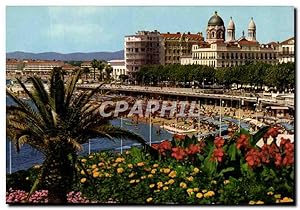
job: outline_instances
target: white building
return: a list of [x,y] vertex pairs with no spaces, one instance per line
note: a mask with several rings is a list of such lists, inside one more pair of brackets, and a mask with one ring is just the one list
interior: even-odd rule
[[126,70],[125,61],[126,60],[111,60],[107,62],[109,63],[108,64],[113,68],[113,70],[111,74],[112,78],[115,80],[119,80],[119,76],[122,75],[128,75],[128,71]]
[[225,30],[224,23],[221,17],[216,13],[209,19],[207,28],[206,32],[207,40],[201,44],[197,45],[193,45],[192,52],[192,60],[190,64],[187,60],[183,58],[182,60],[182,64],[185,62],[189,64],[208,65],[216,68],[223,67],[227,67],[246,64],[244,63],[249,62],[263,62],[273,64],[278,63],[278,45],[268,44],[260,44],[256,39],[256,26],[253,18],[251,18],[248,27],[248,35],[246,38],[243,31],[243,36],[236,40],[235,35],[235,25],[231,17],[227,29],[227,39],[225,39]]
[[284,41],[279,44],[279,62],[281,63],[294,62],[294,49],[295,41],[294,37],[293,37]]

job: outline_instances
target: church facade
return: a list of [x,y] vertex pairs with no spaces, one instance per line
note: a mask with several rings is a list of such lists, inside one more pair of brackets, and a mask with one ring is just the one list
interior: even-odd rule
[[248,62],[262,62],[274,64],[279,62],[278,54],[279,44],[274,42],[266,44],[260,44],[256,39],[256,26],[252,17],[250,20],[248,26],[248,32],[246,37],[244,31],[240,38],[236,39],[234,20],[231,17],[226,30],[225,27],[224,22],[220,16],[216,12],[208,21],[206,32],[206,41],[200,44],[192,46],[192,54],[189,56],[185,56],[181,57],[181,64],[184,65],[190,64],[205,65],[211,66],[216,68],[242,65]]

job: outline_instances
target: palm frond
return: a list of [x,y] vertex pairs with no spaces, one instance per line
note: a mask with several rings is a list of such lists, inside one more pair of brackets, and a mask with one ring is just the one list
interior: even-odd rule
[[74,92],[76,85],[77,82],[81,74],[81,71],[80,70],[76,72],[75,76],[69,78],[66,85],[65,103],[65,106],[68,107],[69,107],[70,103],[72,97],[74,97]]
[[50,97],[51,97],[53,101],[54,107],[55,112],[61,117],[65,112],[65,105],[64,100],[65,94],[64,81],[63,77],[62,70],[61,68],[55,67],[54,69],[53,67],[51,78],[50,87],[49,92],[50,90]]

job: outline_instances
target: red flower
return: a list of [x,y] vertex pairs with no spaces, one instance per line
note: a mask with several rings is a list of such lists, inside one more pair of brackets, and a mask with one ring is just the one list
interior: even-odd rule
[[264,136],[266,138],[268,138],[270,136],[274,137],[273,138],[277,136],[279,132],[279,128],[277,127],[273,127],[269,129]]
[[214,149],[212,157],[212,160],[217,160],[218,162],[222,162],[224,155],[225,155],[224,152],[223,148],[217,148],[215,149]]
[[190,144],[188,148],[187,147],[186,152],[188,155],[192,155],[197,153],[200,152],[200,148],[201,149],[199,145],[194,144]]
[[275,156],[275,164],[276,166],[280,166],[282,161],[282,158],[280,153],[277,153]]
[[185,155],[186,155],[183,148],[179,147],[174,147],[176,148],[172,148],[172,152],[173,151],[171,155],[173,157],[177,160],[181,160],[184,159]]
[[284,146],[287,142],[291,142],[290,141],[289,139],[285,139],[282,137],[280,142],[280,146]]
[[247,135],[243,134],[241,134],[236,143],[237,150],[238,149],[243,148],[247,149],[249,146],[248,139],[249,137]]
[[261,155],[259,151],[255,149],[252,149],[246,153],[246,158],[245,158],[248,164],[248,166],[252,167],[252,168],[260,165],[261,163]]
[[217,148],[219,148],[223,146],[225,142],[223,138],[221,137],[216,137],[214,141],[214,145],[215,144]]
[[160,146],[161,149],[167,150],[171,150],[172,146],[170,141],[166,140],[162,142],[161,142],[159,146]]
[[174,137],[176,140],[184,140],[186,136],[185,134],[175,134]]
[[165,152],[169,150],[171,150],[172,146],[170,141],[166,140],[164,141],[159,144],[152,144],[152,148],[153,148],[159,151],[160,154],[165,155]]
[[284,158],[282,162],[282,165],[287,166],[295,164],[294,163],[294,156],[292,155],[293,156],[288,155],[285,157]]

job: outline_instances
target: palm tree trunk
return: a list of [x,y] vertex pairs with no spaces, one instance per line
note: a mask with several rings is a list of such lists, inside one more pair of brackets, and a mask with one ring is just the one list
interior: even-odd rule
[[72,162],[68,158],[68,154],[64,151],[58,151],[54,151],[56,152],[48,153],[43,164],[43,177],[44,185],[48,191],[48,203],[60,204],[67,203],[67,194],[71,189],[73,181],[73,166]]

